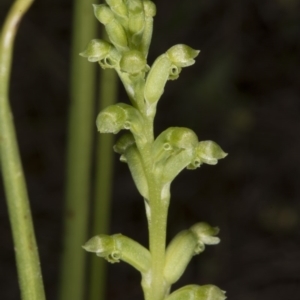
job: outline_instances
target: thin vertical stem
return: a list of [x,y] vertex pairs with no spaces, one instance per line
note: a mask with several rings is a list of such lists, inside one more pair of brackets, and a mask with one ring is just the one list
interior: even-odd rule
[[95,0],[74,0],[72,57],[71,76],[71,98],[68,133],[67,165],[66,184],[66,198],[64,222],[65,231],[63,248],[60,292],[59,299],[64,300],[68,299],[77,300],[82,300],[84,296],[86,273],[85,275],[86,256],[81,247],[87,238],[90,185],[93,128],[94,124],[95,84],[96,66],[87,62],[78,55],[86,45],[96,34],[96,19],[94,18],[92,6]]
[[27,190],[20,157],[11,109],[9,103],[9,85],[14,41],[18,26],[23,16],[33,2],[33,0],[19,0],[14,3],[9,12],[1,32],[0,41],[0,150],[1,170],[3,176],[9,214],[12,229],[14,244],[21,296],[23,300],[44,300],[45,296],[40,267],[37,247],[35,237]]
[[[148,220],[149,238],[149,248],[151,255],[151,259],[152,263],[151,267],[150,278],[148,285],[143,287],[144,291],[145,300],[163,300],[168,293],[170,286],[165,281],[163,270],[165,263],[166,234],[169,199],[162,199],[162,192],[160,183],[157,180],[155,175],[152,171],[153,162],[150,148],[145,148],[141,155],[143,155],[146,168],[147,178],[149,190],[149,197],[150,215]],[[148,127],[149,136],[152,136],[153,128],[153,124],[150,120]]]
[[[96,165],[95,188],[95,194],[94,203],[92,236],[102,233],[108,233],[109,228],[112,184],[113,170],[113,150],[114,136],[109,134],[98,134],[96,153]],[[94,255],[91,259],[90,287],[89,288],[90,295],[89,299],[94,300],[105,299],[106,271],[107,262]],[[100,91],[100,111],[104,108],[116,102],[117,92],[117,76],[115,70],[102,70],[101,74]]]

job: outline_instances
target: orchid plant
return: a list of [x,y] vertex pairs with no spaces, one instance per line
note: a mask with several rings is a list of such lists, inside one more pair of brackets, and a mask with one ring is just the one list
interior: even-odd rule
[[193,65],[199,52],[184,44],[175,45],[157,58],[151,66],[146,62],[153,29],[153,18],[156,13],[156,5],[150,0],[106,0],[106,4],[94,5],[95,16],[105,27],[109,41],[97,39],[90,41],[85,51],[80,54],[91,62],[98,62],[103,69],[111,68],[116,71],[125,88],[131,104],[119,103],[109,106],[99,113],[96,123],[99,132],[116,134],[122,130],[127,130],[117,141],[113,150],[120,154],[120,160],[128,165],[136,186],[144,201],[149,231],[149,250],[123,234],[106,235],[100,234],[90,239],[83,247],[87,251],[92,252],[112,263],[124,261],[140,271],[142,279],[141,283],[145,300],[225,300],[225,292],[213,285],[187,285],[171,293],[171,285],[178,281],[193,256],[204,251],[206,245],[218,244],[221,240],[216,236],[219,230],[203,222],[195,224],[189,229],[179,232],[166,248],[166,232],[168,209],[170,202],[170,184],[183,169],[195,169],[204,164],[214,165],[227,155],[214,141],[199,141],[195,132],[188,128],[180,127],[169,127],[155,138],[153,127],[158,102],[163,94],[167,80],[177,80],[183,68]]

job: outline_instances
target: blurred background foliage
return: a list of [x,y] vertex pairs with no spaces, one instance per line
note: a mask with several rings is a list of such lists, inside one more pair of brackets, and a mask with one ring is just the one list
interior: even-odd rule
[[[213,283],[226,290],[229,300],[298,300],[300,292],[300,235],[299,231],[300,193],[300,0],[214,0],[206,1],[184,0],[162,0],[156,3],[158,7],[149,62],[175,44],[184,43],[201,50],[195,66],[183,70],[177,82],[169,82],[159,105],[156,123],[156,134],[170,126],[183,126],[193,128],[201,140],[211,139],[219,143],[229,156],[216,166],[204,166],[195,171],[184,171],[173,184],[169,221],[169,239],[179,231],[201,220],[220,227],[221,245],[208,248],[200,257],[195,257],[177,286],[192,283],[202,284]],[[57,299],[59,260],[61,252],[62,214],[67,118],[69,99],[70,42],[72,11],[72,0],[37,0],[22,22],[16,41],[11,87],[11,99],[31,201],[48,300]],[[126,165],[116,162],[115,167],[111,233],[121,232],[147,245],[147,230],[143,203],[135,188]],[[1,245],[0,250],[0,298],[7,300],[19,299],[12,241],[3,192],[1,185],[0,218]],[[142,299],[139,274],[125,264],[109,266],[109,278],[107,299],[122,300]],[[0,0],[0,17],[1,23],[12,1]],[[126,96],[120,88],[119,100],[126,102]],[[89,12],[93,18],[92,7]]]

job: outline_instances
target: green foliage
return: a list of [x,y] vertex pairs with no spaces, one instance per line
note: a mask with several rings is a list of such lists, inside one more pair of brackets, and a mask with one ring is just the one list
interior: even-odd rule
[[183,169],[196,169],[204,163],[213,165],[227,155],[217,144],[211,141],[199,141],[197,135],[191,129],[180,127],[172,127],[165,130],[155,139],[153,132],[153,123],[158,102],[164,91],[167,82],[178,78],[183,68],[193,65],[199,52],[184,44],[175,45],[157,58],[151,67],[147,63],[147,56],[152,35],[153,17],[156,12],[155,4],[151,1],[133,0],[106,0],[107,4],[94,5],[95,16],[105,27],[109,41],[92,40],[80,55],[87,58],[91,62],[98,62],[102,68],[112,68],[116,70],[128,94],[131,104],[119,103],[110,106],[101,111],[97,118],[96,124],[100,133],[117,133],[122,130],[129,130],[116,143],[114,150],[121,155],[120,160],[128,165],[137,188],[144,199],[149,228],[150,246],[149,251],[136,242],[120,234],[110,236],[98,235],[87,242],[83,247],[88,251],[93,252],[111,262],[125,261],[141,272],[143,289],[146,300],[180,299],[219,300],[225,299],[224,292],[214,286],[187,286],[169,295],[171,285],[181,277],[193,255],[203,252],[206,245],[219,244],[218,230],[205,223],[199,223],[181,232],[174,238],[166,249],[166,225],[167,213],[170,200],[170,187],[172,182]]

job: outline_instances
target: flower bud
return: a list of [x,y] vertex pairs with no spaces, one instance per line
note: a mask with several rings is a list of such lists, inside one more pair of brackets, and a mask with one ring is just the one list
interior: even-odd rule
[[106,0],[107,3],[110,7],[113,12],[117,15],[123,17],[127,17],[127,13],[128,13],[126,5],[124,4],[123,0]]
[[156,14],[156,6],[154,2],[148,0],[144,0],[143,3],[144,10],[146,18],[147,17],[154,17]]
[[122,51],[126,50],[128,45],[126,33],[123,27],[122,26],[115,17],[113,12],[111,10],[107,5],[99,4],[101,5],[93,5],[94,7],[94,12],[96,17],[101,23],[105,25],[106,31],[110,41],[111,41],[118,50]]
[[194,64],[195,62],[194,58],[198,55],[200,51],[199,50],[195,50],[188,46],[183,44],[179,44],[172,47],[166,52],[169,58],[176,66],[181,67],[186,67]]
[[88,44],[85,50],[78,55],[89,58],[88,59],[88,61],[92,62],[96,62],[103,59],[108,55],[111,50],[113,46],[109,43],[103,40],[97,39],[92,39]]
[[83,247],[87,251],[96,253],[97,256],[104,258],[111,263],[115,263],[122,260],[133,266],[135,268],[142,273],[148,272],[151,264],[151,256],[149,251],[144,247],[135,241],[121,234],[115,234],[111,236],[102,234],[94,237],[89,240]]
[[175,291],[170,295],[165,298],[165,300],[224,300],[226,299],[225,292],[213,285],[205,285],[201,286],[195,285],[187,285]]
[[145,24],[145,17],[144,10],[143,1],[139,0],[129,0],[127,1],[128,13],[128,31],[130,38],[130,42],[135,48],[140,46],[141,41],[143,32]]
[[102,4],[98,5],[94,4],[93,6],[94,10],[94,13],[96,17],[103,25],[107,25],[109,23],[114,20],[114,15],[110,8],[105,4]]
[[134,134],[139,135],[143,129],[143,123],[142,125],[143,120],[141,115],[140,115],[139,111],[130,105],[123,103],[117,103],[119,104],[112,105],[106,108],[100,112],[97,118],[96,123],[98,130],[102,133],[114,133],[114,134],[118,133],[121,129],[125,129],[129,130]]
[[128,49],[128,44],[125,30],[124,29],[120,23],[115,19],[113,21],[106,25],[106,31],[110,40],[115,46],[115,47],[121,51],[124,51]]
[[156,12],[156,8],[155,4],[151,1],[145,0],[143,3],[145,15],[145,23],[140,46],[141,51],[145,57],[147,57],[151,40],[152,39],[153,25],[153,17],[155,16]]
[[123,53],[120,63],[120,67],[123,72],[127,72],[131,75],[135,75],[139,73],[144,71],[146,67],[146,60],[140,51],[135,50],[131,50]]

